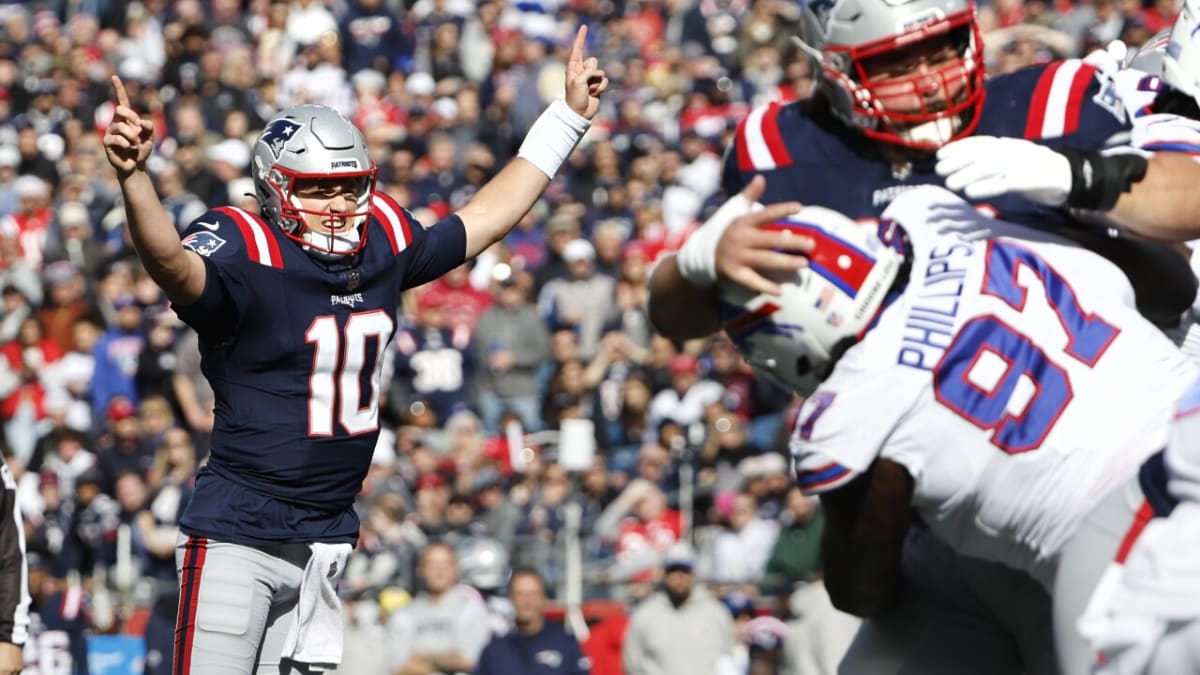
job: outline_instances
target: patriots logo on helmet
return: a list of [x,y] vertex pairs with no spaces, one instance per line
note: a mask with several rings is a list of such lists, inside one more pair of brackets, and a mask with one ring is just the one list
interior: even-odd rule
[[202,256],[209,257],[225,244],[226,240],[209,231],[199,231],[191,234],[184,238],[181,243],[185,247],[194,251]]
[[301,124],[286,118],[271,121],[262,133],[259,140],[269,148],[276,159],[280,157],[285,146],[303,126]]

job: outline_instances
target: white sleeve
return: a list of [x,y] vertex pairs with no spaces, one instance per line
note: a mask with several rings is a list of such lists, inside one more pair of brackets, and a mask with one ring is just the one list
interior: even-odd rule
[[1136,118],[1133,122],[1131,137],[1132,145],[1142,150],[1154,152],[1160,151],[1188,154],[1200,162],[1200,122],[1175,115],[1165,114],[1155,114]]
[[1200,379],[1184,393],[1176,407],[1176,413],[1165,455],[1168,477],[1168,491],[1176,498],[1185,501],[1200,502]]
[[845,485],[866,470],[881,452],[890,434],[911,401],[905,402],[891,368],[873,374],[855,368],[844,373],[840,363],[838,369],[826,383],[803,403],[794,422],[790,442],[790,447],[797,484],[805,494],[819,494]]

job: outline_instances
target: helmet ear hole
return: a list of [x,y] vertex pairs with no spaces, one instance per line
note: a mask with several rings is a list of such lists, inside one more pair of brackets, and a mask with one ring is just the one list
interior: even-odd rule
[[796,359],[795,366],[795,374],[799,377],[804,377],[810,374],[812,370],[812,365],[807,355],[801,355]]

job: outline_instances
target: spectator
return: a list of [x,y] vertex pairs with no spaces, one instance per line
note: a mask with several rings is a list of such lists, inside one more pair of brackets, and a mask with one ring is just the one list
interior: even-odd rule
[[113,399],[108,408],[109,433],[104,435],[97,447],[98,464],[104,492],[111,494],[117,477],[123,473],[132,472],[144,477],[148,474],[154,460],[153,451],[144,438],[137,409],[129,400],[119,397]]
[[728,527],[711,538],[700,559],[698,567],[701,578],[720,583],[755,583],[762,577],[778,536],[778,523],[761,519],[758,514],[757,502],[751,494],[741,493],[734,498],[727,517]]
[[412,22],[403,21],[403,15],[392,11],[382,0],[354,0],[340,21],[339,30],[342,37],[343,61],[347,71],[355,73],[368,69],[386,74],[395,69],[407,70],[406,66],[410,63],[416,46]]
[[838,665],[847,651],[861,622],[860,618],[835,610],[823,585],[819,580],[809,583],[803,583],[790,595],[788,606],[792,619],[787,622],[787,630],[783,642],[781,675],[833,675],[838,672]]
[[766,573],[786,579],[810,581],[818,577],[820,570],[820,543],[824,525],[824,518],[816,498],[804,495],[798,487],[792,486],[787,495],[785,512],[780,517],[780,532],[767,564]]
[[578,333],[580,354],[587,359],[593,358],[598,348],[600,337],[604,326],[614,314],[615,283],[612,277],[594,272],[595,250],[591,243],[583,239],[575,239],[565,246],[562,254],[567,266],[567,273],[565,277],[550,280],[541,290],[538,297],[538,310],[549,324],[572,328]]
[[104,254],[94,232],[90,216],[85,206],[78,201],[69,201],[61,204],[57,210],[56,224],[58,229],[57,235],[47,245],[45,256],[47,263],[63,260],[68,262],[91,279],[98,276],[104,261]]
[[646,480],[633,480],[601,515],[595,525],[596,534],[614,542],[616,547],[616,563],[610,575],[618,579],[632,578],[641,581],[648,580],[666,552],[681,539],[680,513],[667,507],[667,497],[658,486]]
[[681,542],[671,547],[663,562],[663,589],[643,602],[632,614],[623,649],[623,661],[627,675],[672,675],[678,673],[715,673],[719,667],[730,667],[734,651],[734,626],[728,610],[702,587],[695,584],[694,555],[686,543]]
[[506,675],[510,673],[546,674],[557,673],[585,674],[590,672],[590,665],[576,640],[556,625],[547,622],[545,617],[546,601],[545,582],[537,571],[527,569],[515,571],[509,584],[509,596],[515,611],[515,630],[507,635],[495,637],[484,649],[474,671],[475,675]]
[[472,491],[477,510],[475,521],[480,524],[484,535],[495,538],[507,547],[511,547],[518,526],[521,520],[520,508],[514,505],[507,495],[500,475],[494,469],[485,469],[475,474]]
[[46,301],[38,312],[46,331],[47,336],[57,344],[64,352],[77,348],[74,331],[77,320],[93,312],[91,303],[86,299],[87,279],[80,271],[66,261],[58,261],[47,265],[43,271],[42,277],[47,285]]
[[33,308],[28,299],[19,287],[7,282],[3,287],[2,296],[0,300],[4,311],[0,317],[0,343],[4,343],[16,338],[21,326],[25,319],[33,315]]
[[698,361],[693,355],[682,353],[671,358],[669,363],[670,387],[658,392],[651,402],[647,417],[648,432],[653,429],[656,433],[662,421],[670,420],[683,428],[702,420],[704,407],[721,400],[725,389],[716,382],[700,379]]
[[398,332],[394,342],[394,376],[392,380],[393,407],[408,408],[418,401],[428,406],[442,424],[467,405],[466,399],[473,385],[476,361],[469,331],[462,327],[455,329],[446,326],[446,308],[435,298],[420,296],[417,305],[416,325]]
[[177,357],[175,351],[176,328],[180,323],[173,311],[161,306],[155,306],[147,310],[145,322],[146,339],[145,344],[139,355],[135,381],[138,395],[141,400],[154,396],[169,398],[173,398],[174,380]]
[[181,232],[192,222],[201,216],[207,211],[207,207],[200,197],[188,191],[184,175],[177,163],[170,161],[165,161],[154,174],[156,183],[164,208],[173,218],[176,228]]
[[468,262],[453,269],[442,277],[427,284],[417,291],[420,302],[442,306],[445,316],[445,327],[454,331],[464,331],[468,337],[472,335],[480,318],[494,303],[494,299],[488,291],[479,289],[471,285],[472,262]]
[[525,431],[539,431],[542,426],[536,380],[536,367],[549,357],[549,332],[528,299],[520,278],[505,265],[506,274],[496,279],[496,305],[487,310],[480,319],[474,336],[480,365],[478,404],[485,428],[490,435],[500,432],[499,423],[504,412],[510,410],[518,414]]
[[192,328],[185,327],[176,344],[175,350],[176,358],[175,373],[172,379],[172,389],[173,397],[179,407],[187,428],[195,434],[197,457],[201,458],[206,455],[214,421],[214,392],[201,370],[198,335]]
[[113,308],[116,313],[115,324],[105,331],[95,347],[95,371],[93,376],[92,403],[94,415],[101,418],[115,397],[124,397],[135,406],[139,400],[136,383],[139,356],[145,344],[145,335],[142,328],[142,311],[132,293],[122,293],[113,300]]
[[459,583],[457,559],[453,548],[443,543],[432,543],[422,552],[418,574],[424,585],[424,590],[407,605],[394,613],[389,620],[389,647],[392,675],[426,675],[437,673],[446,675],[472,671],[490,635],[484,603],[476,591]]

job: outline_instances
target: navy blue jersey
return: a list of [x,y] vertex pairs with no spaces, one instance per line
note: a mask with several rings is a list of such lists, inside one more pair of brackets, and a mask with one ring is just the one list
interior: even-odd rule
[[406,405],[416,401],[423,401],[431,406],[440,422],[444,422],[453,414],[466,408],[466,399],[474,384],[475,358],[469,330],[464,325],[454,329],[421,327],[400,329],[395,342],[395,388]]
[[515,630],[492,639],[483,650],[474,671],[475,675],[500,675],[510,673],[579,675],[590,672],[590,662],[583,654],[577,640],[556,624],[546,623],[540,632],[531,636],[524,635]]
[[[763,174],[767,181],[762,203],[794,200],[832,208],[856,219],[876,218],[901,191],[921,185],[943,185],[943,179],[934,172],[934,158],[915,162],[909,170],[897,171],[877,154],[877,144],[836,120],[819,121],[803,102],[787,104],[773,103],[756,109],[741,122],[725,160],[723,187],[728,196],[737,193],[755,174]],[[1049,146],[1088,149],[1104,148],[1114,137],[1130,129],[1110,84],[1097,76],[1095,67],[1073,60],[1030,67],[990,79],[975,135],[1026,138]],[[1042,206],[1017,196],[1005,195],[986,202],[1003,219],[1039,227],[1051,227],[1065,223],[1070,216],[1063,210]]]
[[88,675],[87,615],[86,611],[87,599],[81,588],[76,586],[53,592],[32,607],[29,637],[24,648],[24,673],[34,675]]
[[250,213],[231,207],[213,209],[188,227],[182,243],[203,256],[208,275],[201,299],[175,311],[199,334],[202,369],[215,393],[216,414],[210,460],[197,476],[195,494],[180,520],[181,529],[189,535],[248,545],[290,541],[355,542],[359,525],[351,505],[365,477],[378,434],[378,406],[382,356],[396,329],[400,292],[434,279],[464,261],[465,231],[460,218],[452,215],[426,230],[392,199],[377,192],[365,230],[366,244],[348,265],[318,262],[279,230]]

